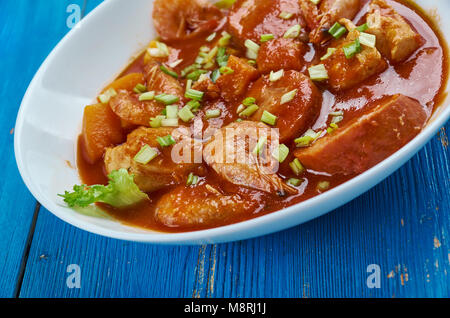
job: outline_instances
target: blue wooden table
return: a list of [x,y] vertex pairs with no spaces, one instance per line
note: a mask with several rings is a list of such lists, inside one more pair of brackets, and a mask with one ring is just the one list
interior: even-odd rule
[[[417,155],[397,172],[373,189],[345,206],[323,217],[280,233],[247,241],[208,246],[180,247],[165,247],[125,242],[92,235],[64,223],[40,206],[27,190],[20,177],[15,163],[13,145],[15,119],[21,100],[32,77],[48,54],[57,43],[69,30],[67,20],[72,12],[67,8],[71,4],[79,5],[82,17],[99,4],[100,0],[0,0],[0,7],[0,129],[0,156],[1,160],[0,197],[0,297],[450,297],[450,172],[448,138],[449,124]],[[81,272],[81,288],[69,288],[66,282],[69,275],[67,269],[70,264],[77,264]],[[372,264],[378,265],[380,270],[380,288],[369,288],[367,284],[368,268]]]

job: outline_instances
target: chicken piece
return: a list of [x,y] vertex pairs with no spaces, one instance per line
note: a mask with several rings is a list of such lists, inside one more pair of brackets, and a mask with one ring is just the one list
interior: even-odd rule
[[[168,186],[175,185],[185,182],[189,173],[199,165],[194,163],[194,159],[192,155],[195,148],[192,140],[188,137],[170,128],[150,128],[140,127],[128,135],[127,142],[119,146],[112,148],[108,148],[105,155],[105,167],[108,174],[113,171],[124,168],[135,175],[135,182],[142,191],[147,192],[152,192]],[[153,148],[157,148],[159,152],[158,156],[147,164],[141,164],[136,162],[134,158],[144,145],[148,145]],[[164,137],[171,134],[177,143],[174,146],[162,148],[157,141],[157,137]],[[173,151],[182,149],[183,153],[176,153]]]
[[226,195],[208,184],[202,184],[192,188],[184,186],[180,186],[161,197],[156,206],[155,211],[155,215],[157,220],[166,226],[171,227],[189,228],[208,227],[222,225],[226,224],[240,216],[251,213],[255,205],[251,200],[247,200],[238,194]]
[[[205,147],[203,153],[203,157],[206,163],[220,176],[227,181],[231,183],[249,188],[263,191],[273,194],[283,195],[296,193],[296,190],[287,185],[283,181],[276,173],[279,167],[279,162],[271,155],[278,146],[277,137],[275,131],[262,123],[245,121],[238,123],[233,123],[217,131],[210,142]],[[255,153],[256,146],[259,140],[263,140],[264,136],[268,139],[262,147],[259,155]]]
[[[233,40],[244,49],[245,40],[249,39],[258,44],[262,34],[272,34],[277,38],[282,37],[289,28],[297,24],[301,26],[305,25],[301,12],[298,1],[284,0],[237,0],[229,12],[227,27],[228,32],[233,36]],[[284,19],[279,16],[283,12],[294,14],[290,19]]]
[[350,58],[346,58],[343,47],[353,42],[359,37],[360,32],[354,28],[348,35],[346,39],[342,41],[337,47],[335,52],[329,57],[323,61],[323,63],[328,72],[328,83],[334,91],[339,91],[348,89],[353,87],[374,75],[382,72],[387,69],[387,64],[377,49],[362,45],[361,46],[361,52]]
[[375,35],[377,38],[377,49],[392,62],[397,63],[404,61],[407,58],[422,45],[422,39],[420,35],[416,33],[403,17],[399,15],[396,11],[383,0],[373,0],[370,5],[370,9],[367,18],[367,22],[370,27],[366,32]]
[[338,21],[342,18],[353,19],[359,11],[361,5],[359,0],[322,0],[318,8],[309,0],[300,0],[300,5],[305,17],[308,22],[308,26],[311,30],[310,37],[310,42],[317,44],[321,43],[329,35],[327,31],[332,27],[334,23]]
[[[247,95],[256,99],[256,104],[260,107],[256,113],[250,119],[260,121],[264,111],[269,112],[277,117],[276,125],[272,127],[279,129],[280,138],[280,142],[283,142],[306,131],[315,121],[320,114],[322,98],[320,92],[310,79],[301,73],[296,71],[285,71],[283,76],[279,80],[272,82],[269,75],[262,76],[259,80],[254,83],[248,92]],[[295,96],[291,101],[281,105],[282,96],[294,90],[298,90]]]
[[394,95],[377,102],[376,107],[371,111],[339,128],[335,132],[320,139],[310,147],[297,150],[295,154],[305,167],[312,170],[324,172],[334,175],[355,175],[366,171],[394,153],[414,138],[422,129],[427,121],[428,115],[424,107],[417,101],[403,95]]
[[303,69],[305,62],[303,56],[307,50],[307,46],[299,41],[291,39],[280,38],[263,43],[260,48],[257,60],[258,70],[262,73],[268,73],[271,71],[277,71],[281,69],[288,70],[295,70],[300,71]]
[[[165,106],[162,104],[154,100],[150,101],[139,101],[139,95],[131,91],[120,90],[116,96],[111,98],[110,102],[110,106],[114,113],[127,123],[136,125],[147,126],[149,125],[150,118],[160,115]],[[157,94],[165,93],[177,96],[181,99],[183,95],[183,90],[180,84],[177,80],[161,71],[159,63],[151,63],[146,66],[144,70],[147,83],[147,87],[148,91],[153,91]]]
[[223,74],[217,79],[216,84],[221,91],[222,97],[228,102],[238,100],[241,98],[247,89],[248,85],[254,80],[258,78],[259,72],[255,68],[250,65],[244,60],[235,56],[231,55],[229,58],[227,66],[234,71],[230,74]]
[[211,33],[219,26],[220,22],[223,18],[222,12],[215,6],[206,0],[154,0],[153,17],[155,28],[159,35],[164,41],[183,40],[188,40],[206,34]]

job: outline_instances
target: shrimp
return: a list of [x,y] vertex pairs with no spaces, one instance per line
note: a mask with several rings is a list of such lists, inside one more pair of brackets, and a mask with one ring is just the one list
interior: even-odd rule
[[[124,90],[120,90],[117,95],[110,100],[110,106],[114,113],[127,123],[137,125],[148,126],[150,118],[160,115],[165,106],[153,100],[151,101],[139,101],[139,95],[133,92]],[[183,95],[183,91],[181,85],[177,80],[161,71],[159,63],[151,63],[144,68],[148,91],[153,91],[157,94],[165,93],[177,96],[181,99]]]
[[237,217],[250,214],[256,203],[246,199],[242,196],[238,194],[225,194],[216,188],[206,183],[194,187],[178,186],[173,190],[162,196],[156,205],[155,214],[157,220],[166,226],[187,228],[191,227],[202,227],[226,224]]
[[[271,81],[269,75],[262,76],[259,80],[254,83],[248,92],[246,96],[255,98],[259,109],[250,119],[256,121],[260,121],[265,110],[266,111],[278,117],[273,127],[278,128],[281,142],[301,134],[307,130],[309,125],[316,120],[320,112],[322,99],[320,92],[308,77],[299,72],[290,70],[292,71],[285,71],[282,77],[275,82]],[[290,92],[295,94],[291,100],[282,104],[282,97]]]
[[[193,150],[192,140],[184,135],[174,133],[174,130],[170,128],[150,128],[140,127],[128,135],[127,142],[119,146],[112,148],[107,148],[105,156],[105,166],[107,173],[124,168],[135,175],[135,182],[142,191],[147,192],[152,192],[172,185],[176,185],[185,182],[189,173],[193,171],[200,164],[185,162],[180,163],[173,161],[172,152],[173,147],[166,147],[162,148],[157,141],[157,137],[164,137],[170,134],[180,146],[187,145],[186,149]],[[144,165],[135,161],[134,158],[144,145],[147,145],[158,150],[158,156],[148,163]]]
[[[285,184],[281,178],[276,174],[278,167],[278,161],[271,155],[278,145],[276,142],[278,136],[274,136],[274,131],[264,124],[259,122],[243,121],[239,123],[233,123],[217,131],[210,142],[205,147],[203,153],[203,157],[206,163],[220,176],[227,181],[233,184],[274,194],[283,195],[296,193],[296,190]],[[267,139],[265,142],[260,142],[264,140],[264,134]],[[260,147],[259,151],[255,151],[258,145]]]
[[155,27],[161,38],[165,41],[192,39],[198,35],[211,32],[219,26],[220,22],[223,18],[222,12],[216,7],[206,0],[155,0],[154,4],[153,17]]

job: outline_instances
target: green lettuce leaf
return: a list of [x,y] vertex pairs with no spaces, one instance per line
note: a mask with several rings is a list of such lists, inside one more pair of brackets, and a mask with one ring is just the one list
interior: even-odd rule
[[125,208],[136,204],[144,200],[148,200],[148,196],[138,188],[134,181],[134,176],[129,174],[126,168],[111,172],[108,176],[109,182],[107,186],[101,185],[95,185],[91,186],[81,185],[75,185],[73,188],[73,192],[66,191],[65,194],[59,194],[70,207],[87,207],[92,204],[98,202],[105,203],[117,208]]

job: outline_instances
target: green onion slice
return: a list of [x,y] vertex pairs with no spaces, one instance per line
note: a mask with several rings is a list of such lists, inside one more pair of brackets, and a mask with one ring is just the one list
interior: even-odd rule
[[332,55],[338,50],[335,48],[329,48],[328,47],[327,52],[323,57],[322,56],[320,60],[322,61],[328,59]]
[[283,11],[279,16],[281,18],[287,20],[291,18],[293,18],[291,17],[295,14],[292,13]]
[[294,178],[290,178],[287,182],[288,185],[293,185],[291,186],[297,187],[301,185],[302,181],[300,179]]
[[320,64],[311,67],[308,69],[310,76],[311,80],[316,81],[321,81],[325,80],[329,78],[328,73],[324,65],[325,64]]
[[192,113],[190,106],[186,105],[178,112],[178,117],[184,122],[188,122],[196,116]]
[[221,35],[222,35],[218,43],[219,45],[224,47],[225,46],[229,45],[232,36],[228,33],[229,32],[223,31]]
[[247,55],[246,53],[247,58],[254,60],[256,60],[257,59],[260,47],[258,44],[249,39],[247,39],[244,44],[247,49]]
[[110,88],[98,97],[99,101],[104,104],[110,103],[109,102],[111,98],[116,96],[117,94],[116,90],[114,88]]
[[263,136],[261,137],[260,137],[257,143],[257,144],[254,149],[253,152],[254,155],[260,155],[264,149],[265,144],[266,146],[267,140],[267,136]]
[[179,100],[180,100],[178,96],[167,94],[164,93],[156,96],[155,95],[155,100],[166,105],[170,105],[179,102]]
[[197,184],[199,179],[198,176],[197,176],[192,173],[190,173],[187,180],[186,185],[189,186],[193,186]]
[[164,137],[157,137],[157,140],[161,147],[168,147],[175,144],[176,143],[175,139],[170,135],[168,135]]
[[330,35],[331,35],[336,39],[338,39],[342,37],[347,31],[347,29],[339,23],[337,21],[328,31]]
[[276,72],[271,71],[269,78],[269,79],[271,82],[275,82],[282,78],[284,74],[284,70],[282,69]]
[[178,118],[166,118],[161,121],[161,126],[164,127],[179,127]]
[[365,32],[369,27],[369,26],[366,22],[365,24],[358,26],[356,29],[361,32]]
[[265,110],[262,115],[261,120],[261,122],[263,122],[269,125],[275,126],[277,120],[277,116],[276,116]]
[[286,38],[296,38],[300,35],[301,27],[299,24],[293,26],[287,30],[283,37]]
[[169,119],[177,118],[178,111],[178,107],[175,105],[170,105],[166,106],[166,117]]
[[213,41],[217,34],[215,32],[213,33],[206,38],[206,41],[209,42]]
[[274,39],[275,38],[273,34],[265,34],[261,35],[261,37],[260,42],[265,43],[263,42],[267,42]]
[[241,112],[239,114],[240,117],[249,117],[253,115],[259,108],[258,106],[254,104],[248,107]]
[[141,148],[141,149],[136,155],[133,160],[141,164],[147,164],[152,160],[158,156],[159,154],[158,150],[149,146],[150,145],[146,145]]
[[147,92],[147,87],[143,84],[137,84],[133,90],[135,93],[139,94]]
[[297,94],[298,90],[296,89],[293,90],[283,95],[281,99],[281,105],[285,104],[293,100]]
[[356,40],[344,46],[343,49],[345,55],[347,59],[349,59],[353,58],[356,54],[361,52],[361,47],[359,39],[356,39]]
[[376,44],[376,37],[375,35],[363,32],[361,32],[359,38],[360,43],[363,45],[373,48],[375,48]]
[[256,99],[252,97],[248,97],[244,99],[242,103],[245,106],[250,106],[256,103]]
[[204,95],[204,93],[200,91],[196,90],[195,90],[191,88],[191,89],[186,90],[185,96],[186,98],[198,101],[201,101]]
[[158,128],[162,126],[162,120],[166,119],[166,117],[162,115],[160,115],[150,119],[150,126],[153,128]]
[[227,66],[222,66],[219,70],[221,74],[226,75],[234,73],[234,70]]
[[139,97],[139,101],[149,101],[154,99],[155,97],[155,92],[153,91],[149,91],[151,92],[146,92],[140,95]]
[[317,190],[321,192],[327,191],[330,187],[330,182],[326,181],[322,181],[317,184]]
[[221,74],[219,69],[214,70],[211,74],[211,81],[214,83],[216,83],[217,79],[219,78]]
[[213,109],[211,110],[207,110],[205,116],[206,114],[206,119],[208,119],[217,118],[221,116],[221,110],[219,109]]
[[278,148],[273,151],[272,156],[276,159],[281,163],[282,163],[285,161],[289,154],[289,149],[286,145],[282,144],[278,146]]
[[290,166],[292,171],[293,171],[295,175],[301,175],[305,170],[305,169],[299,160],[297,158],[288,165]]

